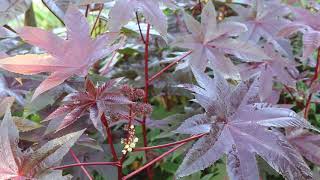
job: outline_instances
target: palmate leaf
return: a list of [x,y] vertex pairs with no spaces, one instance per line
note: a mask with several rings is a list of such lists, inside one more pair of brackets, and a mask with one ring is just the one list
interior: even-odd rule
[[285,5],[278,2],[267,1],[263,0],[253,0],[250,6],[246,7],[239,5],[231,5],[232,8],[237,12],[238,16],[233,16],[227,19],[243,23],[247,26],[248,29],[249,30],[240,35],[242,40],[247,41],[248,40],[254,43],[258,43],[262,37],[268,42],[272,43],[276,48],[278,50],[282,53],[291,56],[291,52],[290,43],[282,37],[277,36],[277,34],[282,28],[291,22],[283,17],[289,14],[289,8]]
[[213,4],[210,0],[202,10],[201,17],[201,24],[191,16],[185,13],[184,20],[190,33],[177,38],[173,44],[174,45],[183,48],[191,49],[192,53],[188,62],[191,67],[203,70],[208,66],[213,69],[235,78],[239,77],[236,68],[230,59],[225,56],[227,54],[231,54],[236,56],[244,61],[260,61],[263,59],[268,59],[268,56],[259,48],[248,42],[246,42],[232,38],[238,36],[243,32],[247,31],[247,27],[243,24],[236,22],[216,22],[217,14]]
[[0,148],[0,177],[6,179],[20,179],[18,178],[27,179],[38,179],[43,180],[49,177],[52,177],[53,174],[56,175],[56,179],[67,179],[67,177],[63,177],[60,171],[55,171],[50,169],[51,167],[59,165],[63,157],[69,150],[73,144],[74,144],[84,131],[84,130],[68,134],[59,138],[54,139],[48,142],[39,148],[35,149],[30,148],[22,152],[18,146],[19,136],[19,132],[12,119],[11,114],[9,108],[8,108],[5,116],[1,124],[0,129]]
[[44,121],[53,120],[59,118],[63,118],[63,120],[57,128],[56,131],[59,131],[71,125],[76,121],[86,112],[90,112],[90,118],[94,126],[103,134],[103,127],[100,120],[101,115],[105,112],[111,109],[112,106],[117,105],[129,104],[132,103],[131,101],[119,92],[113,90],[115,84],[119,82],[121,78],[110,80],[98,87],[96,87],[91,80],[87,79],[85,83],[86,92],[78,92],[72,93],[68,95],[64,98],[64,104],[57,109],[48,116]]
[[242,64],[238,65],[240,74],[242,79],[246,80],[253,76],[258,75],[261,77],[258,79],[259,85],[259,94],[262,101],[264,101],[269,97],[270,97],[273,91],[273,82],[278,82],[289,87],[294,88],[296,84],[296,80],[300,72],[295,68],[295,62],[291,61],[283,56],[279,53],[275,51],[272,44],[266,44],[264,48],[265,53],[268,54],[271,59],[261,62],[249,64]]
[[85,18],[77,8],[73,6],[70,6],[64,18],[64,22],[67,28],[68,39],[64,40],[54,34],[37,28],[29,27],[25,27],[19,30],[19,36],[24,40],[29,43],[40,47],[47,51],[50,55],[41,55],[35,54],[19,55],[2,59],[0,59],[0,67],[9,71],[22,74],[30,75],[45,72],[51,73],[51,75],[39,85],[34,94],[33,99],[44,92],[59,85],[73,75],[86,76],[89,68],[98,60],[108,55],[119,48],[122,44],[122,40],[119,44],[112,44],[117,35],[116,33],[108,33],[100,36],[93,40],[91,39],[89,31],[89,26]]
[[[125,25],[135,16],[135,12],[141,12],[149,23],[163,36],[167,36],[167,21],[166,17],[160,8],[160,2],[171,8],[176,8],[175,3],[170,0],[116,0],[114,5],[111,9],[109,15],[109,19],[110,31],[117,32]],[[57,16],[61,19],[63,18],[66,10],[69,4],[73,4],[79,6],[98,3],[102,4],[103,3],[111,2],[113,0],[43,0]],[[119,12],[123,12],[120,15]],[[122,11],[125,9],[127,11]]]
[[302,60],[304,60],[312,55],[313,51],[319,47],[320,45],[320,30],[319,26],[320,24],[318,20],[320,16],[320,12],[314,13],[313,13],[305,9],[293,7],[291,7],[292,14],[294,15],[294,21],[290,23],[283,27],[282,28],[278,33],[279,36],[288,36],[299,31],[303,33],[303,55]]
[[[256,80],[242,82],[235,88],[229,85],[217,72],[213,81],[203,73],[197,72],[196,79],[207,94],[199,94],[195,93],[196,100],[203,106],[206,111],[204,114],[196,115],[186,120],[176,131],[182,133],[193,134],[208,133],[198,140],[188,152],[183,162],[176,173],[180,177],[185,176],[204,169],[213,164],[225,154],[227,157],[227,166],[228,174],[231,179],[255,180],[259,180],[259,173],[256,160],[256,155],[261,157],[274,169],[288,179],[312,179],[311,171],[301,156],[297,151],[286,139],[283,134],[274,129],[268,129],[268,127],[296,127],[314,129],[308,122],[301,118],[293,111],[288,109],[278,108],[268,104],[260,102]],[[210,89],[211,85],[216,87]]]
[[[162,36],[166,36],[167,34],[167,27],[168,29],[167,21],[166,17],[160,8],[160,4],[159,3],[164,0],[117,0],[115,4],[111,9],[109,13],[109,20],[110,30],[113,32],[118,32],[121,28],[121,27],[125,25],[135,16],[135,12],[137,11],[142,12],[142,13],[146,19]],[[119,15],[119,12],[123,12],[121,13]]]

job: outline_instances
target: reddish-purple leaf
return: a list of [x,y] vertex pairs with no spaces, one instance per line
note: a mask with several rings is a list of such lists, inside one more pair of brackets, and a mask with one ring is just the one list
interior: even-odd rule
[[[234,16],[227,19],[243,23],[247,26],[248,30],[240,36],[244,40],[249,40],[253,42],[253,43],[257,43],[263,38],[268,42],[272,43],[280,52],[287,55],[291,55],[292,48],[288,49],[280,42],[284,42],[286,40],[276,35],[284,26],[289,25],[290,21],[284,18],[290,12],[288,7],[286,5],[276,2],[260,0],[254,0],[251,7],[250,5],[248,9],[243,6],[239,5],[231,5],[232,8],[237,12],[238,16]],[[285,43],[289,46],[289,41]]]
[[90,79],[86,79],[85,86],[87,92],[78,92],[72,93],[66,96],[63,100],[64,104],[49,115],[45,120],[46,121],[51,120],[65,116],[60,124],[60,125],[56,131],[59,131],[71,125],[79,119],[84,113],[89,112],[90,114],[90,118],[94,126],[103,134],[103,129],[100,122],[100,118],[102,113],[112,109],[112,106],[119,105],[128,104],[133,103],[129,99],[116,90],[112,90],[113,85],[119,81],[119,79],[113,79],[105,83],[98,87],[96,87]]
[[281,29],[278,34],[280,36],[288,36],[298,31],[302,32],[304,34],[303,37],[303,55],[302,60],[304,60],[308,58],[312,55],[313,51],[320,46],[320,37],[319,33],[320,29],[320,25],[319,20],[318,22],[320,16],[319,12],[315,13],[313,13],[303,8],[291,7],[291,10],[295,18],[294,21],[289,24],[288,24]]
[[296,80],[300,72],[295,68],[295,62],[291,61],[288,59],[282,56],[277,52],[273,48],[271,44],[267,44],[264,49],[265,53],[269,55],[271,59],[265,61],[261,63],[241,64],[238,66],[241,77],[245,80],[250,78],[253,76],[259,75],[260,76],[258,80],[259,82],[259,94],[262,101],[264,101],[270,97],[273,91],[273,81],[279,82],[289,87],[295,88]]
[[19,132],[17,128],[12,119],[11,114],[9,108],[1,124],[0,129],[0,141],[0,177],[6,179],[50,179],[54,173],[56,179],[67,179],[67,176],[63,177],[61,171],[56,171],[49,169],[55,166],[59,165],[63,157],[69,150],[81,135],[84,131],[84,130],[68,134],[59,138],[54,139],[48,142],[39,148],[34,149],[30,148],[24,151],[21,150],[18,146],[19,136]]
[[142,12],[142,13],[147,20],[162,36],[166,36],[167,34],[167,21],[166,17],[162,11],[160,9],[159,0],[117,0],[115,4],[111,9],[109,15],[110,21],[109,19],[110,30],[113,32],[118,32],[121,28],[121,27],[125,25],[135,16],[135,12],[137,11]]
[[35,74],[43,72],[47,72],[52,73],[46,80],[42,82],[36,90],[33,96],[33,99],[44,92],[57,86],[73,75],[86,76],[89,68],[98,60],[108,55],[118,48],[122,43],[111,45],[117,34],[113,33],[103,35],[94,40],[91,39],[89,31],[89,26],[85,18],[77,8],[73,6],[70,6],[64,18],[64,21],[67,27],[68,39],[64,40],[58,37],[54,34],[37,28],[29,27],[25,27],[19,30],[19,35],[27,42],[45,50],[51,55],[38,55],[36,54],[20,55],[3,59],[0,60],[0,67],[13,72],[24,74]]
[[[255,81],[247,84],[240,83],[237,88],[233,89],[221,76],[216,73],[214,83],[207,80],[198,83],[207,91],[207,95],[199,94],[206,97],[206,104],[213,105],[214,108],[205,107],[206,113],[202,115],[196,115],[186,121],[175,131],[190,134],[198,134],[193,130],[198,130],[199,134],[206,132],[208,133],[197,141],[189,151],[177,172],[178,177],[185,176],[204,169],[213,164],[225,154],[227,155],[227,167],[230,178],[235,179],[250,179],[255,180],[259,179],[259,175],[255,157],[256,154],[263,158],[267,163],[286,178],[291,179],[312,179],[311,171],[299,153],[292,147],[281,133],[274,129],[269,130],[264,126],[273,127],[291,127],[314,128],[310,124],[290,110],[273,107],[267,104],[251,104],[259,102],[258,93]],[[201,77],[196,80],[209,78],[203,73],[197,72],[197,76]],[[210,84],[214,84],[215,88],[209,90]]]
[[192,53],[188,62],[191,67],[204,71],[207,65],[217,71],[221,72],[234,78],[238,76],[237,70],[229,58],[225,58],[225,54],[232,54],[245,61],[259,61],[263,59],[268,59],[268,56],[259,48],[247,42],[232,38],[239,35],[247,30],[246,26],[244,24],[233,22],[216,22],[217,15],[213,4],[210,0],[203,9],[201,16],[201,24],[191,16],[185,13],[184,19],[190,34],[179,37],[175,40],[174,45],[184,48],[192,49]]

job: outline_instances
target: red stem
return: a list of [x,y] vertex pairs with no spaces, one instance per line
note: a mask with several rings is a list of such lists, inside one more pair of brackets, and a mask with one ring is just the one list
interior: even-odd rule
[[101,118],[101,122],[102,122],[106,129],[107,135],[107,139],[110,146],[114,161],[118,161],[118,159],[113,143],[112,135],[111,130],[109,127],[107,120],[105,116],[105,114],[102,114]]
[[83,166],[89,166],[104,165],[119,166],[119,163],[117,162],[90,162],[86,163],[81,163],[71,164],[60,166],[58,166],[51,169],[58,170],[74,167]]
[[92,35],[95,29],[101,14],[104,7],[104,4],[102,4],[97,17],[94,24],[92,29],[90,33]]
[[147,103],[148,101],[148,96],[149,80],[149,76],[148,65],[149,51],[148,53],[149,47],[149,38],[150,28],[150,24],[148,24],[147,29],[146,41],[145,46],[144,62],[145,64],[144,68],[145,78],[145,86],[144,90],[145,90],[144,102]]
[[[108,124],[108,122],[104,113],[103,113],[101,117],[101,121],[105,127],[106,129],[107,134],[107,138],[111,151],[114,161],[119,161],[117,156],[113,142],[111,129],[110,128]],[[120,163],[118,167],[118,179],[120,180],[122,177],[122,163]]]
[[145,169],[147,169],[155,163],[159,161],[163,158],[176,150],[182,146],[188,142],[186,142],[178,145],[166,152],[149,162],[143,166],[127,175],[128,176],[123,177],[123,179],[121,180],[126,180],[134,176],[139,173]]
[[[81,167],[81,168],[85,175],[91,180],[93,180],[93,179],[87,170],[82,164]],[[78,164],[81,163],[79,159],[77,157],[72,149],[71,150],[71,147],[69,151],[73,158]]]
[[[320,46],[318,49],[317,57],[317,61],[315,69],[314,75],[310,82],[309,87],[310,89],[313,84],[318,78],[320,70]],[[308,115],[310,107],[312,96],[313,93],[310,93],[307,100],[304,114],[304,118],[307,119],[308,117]]]
[[154,75],[149,79],[149,83],[161,75],[167,70],[183,59],[192,53],[191,49],[190,51],[187,52],[183,55],[179,57],[175,60],[165,67],[160,71]]
[[310,93],[307,99],[306,104],[306,105],[304,113],[304,118],[307,119],[309,114],[310,104],[311,106],[312,93]]
[[[144,61],[145,66],[144,67],[145,83],[144,94],[145,92],[144,101],[146,103],[148,103],[149,77],[149,73],[148,68],[149,68],[148,64],[149,52],[148,53],[149,49],[150,24],[148,22],[147,29],[145,44],[145,48]],[[146,116],[143,117],[142,126],[143,142],[145,147],[149,146],[148,145],[147,140],[147,135],[146,120]],[[148,167],[147,170],[148,178],[151,180],[153,179],[151,169],[151,167]],[[145,157],[148,162],[148,154],[146,149],[145,151]]]
[[198,134],[200,135],[195,135],[190,137],[176,142],[164,144],[162,145],[152,146],[146,147],[142,147],[133,149],[133,151],[142,151],[155,149],[159,149],[168,147],[180,144],[194,140],[200,138],[206,134]]

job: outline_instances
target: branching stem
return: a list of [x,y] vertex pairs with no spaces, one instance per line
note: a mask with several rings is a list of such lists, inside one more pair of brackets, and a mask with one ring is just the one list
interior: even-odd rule
[[119,166],[119,163],[117,162],[88,162],[86,163],[78,163],[65,165],[59,166],[52,168],[52,169],[56,170],[60,170],[73,167],[84,166],[91,166],[104,165]]
[[[114,161],[117,162],[119,161],[117,156],[113,141],[111,130],[109,126],[108,122],[104,113],[103,113],[101,117],[101,121],[104,126],[105,126],[107,134],[107,138],[111,151]],[[118,179],[120,180],[122,177],[122,164],[120,163],[118,167]]]
[[170,68],[186,57],[190,55],[192,53],[191,49],[190,51],[186,52],[184,55],[180,56],[175,60],[161,70],[150,78],[149,81],[149,83],[157,78]]
[[134,176],[139,173],[145,169],[147,169],[153,165],[155,163],[161,160],[161,159],[175,151],[182,146],[188,142],[183,142],[185,143],[182,143],[178,145],[166,152],[149,162],[143,166],[127,175],[128,176],[123,177],[123,179],[121,180],[126,180]]
[[200,138],[206,134],[198,134],[200,135],[195,135],[185,139],[171,143],[169,143],[161,145],[154,146],[144,147],[136,148],[132,151],[142,151],[155,149],[159,149],[168,147],[180,144],[187,142],[189,142],[196,139]]
[[[70,153],[73,158],[78,164],[81,163],[79,159],[77,157],[73,150],[72,151],[71,147],[69,151]],[[87,170],[82,164],[81,167],[81,168],[85,175],[91,180],[93,180],[93,179]]]
[[[148,24],[147,27],[146,39],[145,43],[144,62],[145,66],[144,66],[145,84],[144,92],[145,94],[144,99],[144,103],[148,103],[149,84],[149,68],[148,64],[149,54],[149,47],[150,29],[150,24]],[[148,146],[147,137],[146,116],[144,116],[143,119],[142,123],[142,127],[143,141],[144,147],[146,147]],[[151,167],[148,167],[147,170],[148,177],[150,180],[154,179],[152,177]],[[146,149],[145,151],[145,157],[148,162],[148,154]]]

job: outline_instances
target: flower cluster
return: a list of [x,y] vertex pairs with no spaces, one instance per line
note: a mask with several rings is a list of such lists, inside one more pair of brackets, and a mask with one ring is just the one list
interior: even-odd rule
[[[97,177],[122,180],[136,178],[153,179],[153,174],[166,179],[182,178],[197,172],[196,176],[212,178],[227,174],[209,167],[224,159],[229,180],[245,179],[278,178],[275,173],[270,174],[259,162],[260,158],[286,180],[303,180],[320,179],[319,169],[320,163],[320,127],[318,107],[320,100],[320,0],[194,0],[190,1],[174,0],[116,0],[111,4],[104,6],[105,0],[86,1],[81,3],[62,3],[58,1],[42,1],[41,8],[31,0],[0,0],[0,7],[11,7],[0,11],[0,116],[0,179],[85,179],[93,179]],[[62,23],[33,22],[33,16],[48,11]],[[176,153],[174,159],[164,159],[170,163],[158,163],[180,148],[187,153]],[[156,163],[160,170],[173,166],[175,171],[153,171]],[[143,158],[130,157],[132,151],[142,152]],[[104,162],[105,157],[112,156],[111,162]],[[110,171],[110,166],[117,170],[117,175]],[[116,148],[121,140],[121,149]],[[124,78],[127,84],[121,85]],[[187,146],[193,140],[193,146]],[[137,28],[130,25],[137,23]],[[191,137],[182,139],[186,135]],[[108,155],[105,150],[108,146]]]
[[143,89],[137,89],[133,88],[128,85],[123,85],[121,88],[121,93],[127,97],[127,98],[133,102],[135,103],[131,104],[131,108],[133,116],[143,116],[151,113],[152,111],[152,107],[150,104],[141,102],[143,99],[145,95],[145,93]]
[[130,152],[135,148],[137,141],[138,143],[138,139],[135,135],[135,130],[134,125],[129,125],[131,126],[125,125],[124,128],[124,130],[128,133],[127,138],[123,139],[121,139],[121,144],[124,144],[124,149],[123,147],[122,153],[125,154],[128,152]]
[[138,141],[138,139],[135,135],[135,130],[134,125],[131,124],[133,119],[137,117],[138,116],[146,116],[146,115],[151,113],[153,109],[151,105],[147,103],[142,102],[145,96],[145,93],[143,89],[138,89],[131,87],[128,85],[123,85],[120,90],[122,94],[128,98],[129,100],[133,102],[130,106],[130,112],[129,116],[125,117],[120,114],[112,114],[111,119],[115,120],[119,120],[120,118],[124,118],[128,120],[129,120],[129,125],[124,125],[124,129],[127,133],[127,137],[121,139],[121,144],[124,144],[124,149],[123,147],[122,153],[125,154],[132,151]]
[[127,97],[132,101],[139,101],[143,99],[145,95],[144,90],[142,89],[137,89],[133,88],[128,85],[123,85],[121,88],[122,95],[123,94]]
[[153,110],[151,105],[147,103],[143,103],[137,102],[139,103],[135,103],[132,107],[132,111],[135,115],[140,116],[147,115],[145,114],[150,114],[152,111]]

